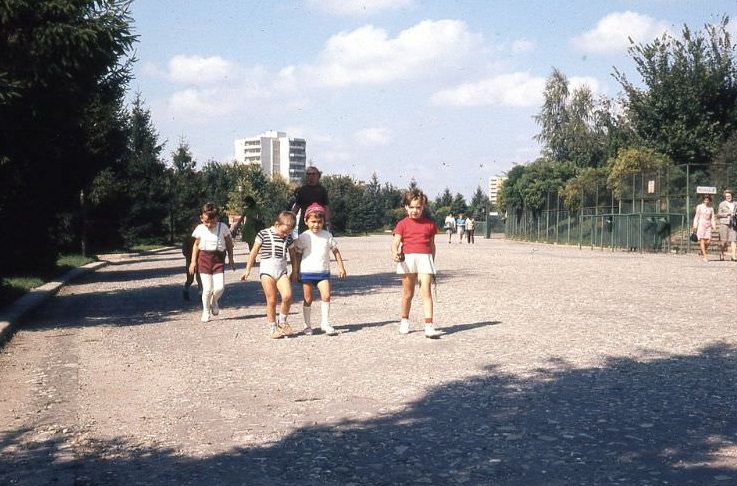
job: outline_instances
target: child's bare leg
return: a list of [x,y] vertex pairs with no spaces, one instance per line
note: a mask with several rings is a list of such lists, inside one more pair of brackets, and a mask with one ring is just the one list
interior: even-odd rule
[[263,275],[261,278],[261,283],[266,299],[266,305],[267,323],[275,323],[276,321],[277,288],[276,283],[273,278],[267,275]]
[[400,307],[400,314],[403,319],[408,318],[410,313],[412,300],[414,295],[414,290],[417,280],[417,274],[404,274],[402,277],[402,293]]
[[313,301],[312,283],[302,285],[304,299],[303,302],[303,315],[305,327],[305,334],[312,334],[311,323],[311,305]]
[[420,288],[423,305],[423,311],[426,324],[427,323],[433,323],[433,301],[431,285],[432,281],[432,274],[419,274]]
[[329,335],[334,335],[338,332],[331,326],[329,317],[330,311],[331,285],[329,279],[319,281],[317,285],[321,299],[321,324],[320,326],[322,331]]
[[276,286],[281,297],[280,314],[287,316],[291,307],[293,297],[292,296],[292,288],[291,283],[289,279],[285,274],[276,282]]
[[700,247],[702,255],[704,259],[704,261],[708,261],[707,252],[707,244],[708,246],[707,240],[701,239],[700,242]]

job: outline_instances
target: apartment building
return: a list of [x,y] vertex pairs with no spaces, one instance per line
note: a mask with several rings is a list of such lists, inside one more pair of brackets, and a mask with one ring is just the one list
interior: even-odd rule
[[268,131],[255,137],[234,140],[236,162],[247,164],[259,164],[263,172],[270,178],[277,174],[281,175],[285,180],[298,183],[303,180],[306,163],[306,140],[298,138],[288,138],[286,132]]
[[508,178],[505,176],[493,176],[489,178],[489,184],[488,189],[489,199],[495,208],[498,207],[498,198],[501,188],[503,181]]

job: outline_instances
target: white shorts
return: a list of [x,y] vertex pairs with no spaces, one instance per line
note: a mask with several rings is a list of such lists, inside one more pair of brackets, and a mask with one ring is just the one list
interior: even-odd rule
[[396,274],[430,274],[434,275],[436,272],[433,259],[431,254],[405,254],[405,260],[397,264]]
[[266,275],[272,277],[276,282],[283,276],[287,273],[287,261],[282,259],[274,258],[268,258],[260,261],[260,276]]

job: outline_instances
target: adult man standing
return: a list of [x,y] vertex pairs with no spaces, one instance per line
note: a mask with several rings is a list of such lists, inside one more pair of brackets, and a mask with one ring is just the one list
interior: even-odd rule
[[292,208],[292,212],[296,215],[301,211],[301,216],[298,216],[298,233],[301,233],[305,227],[303,219],[307,207],[314,203],[318,203],[326,209],[325,219],[327,224],[329,224],[330,218],[329,202],[327,190],[320,184],[321,173],[316,166],[311,166],[306,168],[306,184],[300,187],[295,193],[295,202]]

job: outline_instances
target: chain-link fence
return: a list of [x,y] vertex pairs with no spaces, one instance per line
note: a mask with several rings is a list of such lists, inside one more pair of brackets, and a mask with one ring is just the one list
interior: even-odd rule
[[702,201],[699,193],[715,188],[714,208],[721,202],[724,189],[737,187],[737,168],[733,165],[706,165],[686,164],[654,172],[641,172],[629,174],[607,184],[602,181],[582,191],[577,209],[567,209],[563,195],[552,191],[547,194],[544,208],[536,210],[515,208],[508,211],[505,226],[505,233],[508,238],[583,246],[638,251],[688,251],[695,247],[688,238],[696,205]]

